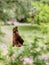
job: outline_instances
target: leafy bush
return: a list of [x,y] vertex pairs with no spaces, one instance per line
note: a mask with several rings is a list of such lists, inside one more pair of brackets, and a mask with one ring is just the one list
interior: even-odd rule
[[27,21],[28,22],[32,22],[32,18],[27,18],[26,22]]
[[46,4],[44,4],[40,2],[35,2],[31,4],[33,5],[32,6],[36,7],[37,13],[37,14],[34,19],[35,23],[40,24],[42,21],[42,23],[46,23],[49,22],[49,6]]

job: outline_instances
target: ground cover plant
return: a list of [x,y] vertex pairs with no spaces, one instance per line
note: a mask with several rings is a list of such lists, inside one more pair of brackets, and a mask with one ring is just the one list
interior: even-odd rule
[[15,47],[12,47],[12,40],[11,42],[12,38],[12,30],[14,26],[1,26],[2,32],[6,33],[5,34],[3,37],[1,34],[2,40],[4,42],[0,42],[0,61],[1,61],[0,65],[2,64],[3,65],[3,64],[6,65],[40,65],[38,64],[43,65],[48,65],[48,63],[49,55],[48,57],[49,51],[49,32],[48,28],[49,30],[49,25],[47,24],[48,25],[44,24],[40,24],[40,25],[24,26],[18,26],[19,31],[24,39],[24,44],[26,45],[19,48]]

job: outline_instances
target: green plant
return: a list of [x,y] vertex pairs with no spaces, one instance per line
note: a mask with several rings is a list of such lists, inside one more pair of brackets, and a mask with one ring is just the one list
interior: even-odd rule
[[[31,63],[33,61],[33,64],[32,65],[39,65],[40,64],[40,65],[46,65],[47,62],[47,56],[46,59],[42,57],[45,55],[49,54],[49,24],[43,24],[42,22],[40,25],[33,25],[33,26],[20,26],[18,27],[19,31],[24,39],[24,44],[26,45],[18,48],[18,47],[12,47],[12,45],[9,43],[9,45],[7,50],[8,51],[8,54],[4,56],[2,55],[2,51],[0,51],[0,56],[2,60],[1,61],[4,63],[4,65],[25,65],[23,64],[24,63],[24,59],[29,58],[30,59],[31,57],[32,61],[30,61],[28,62],[28,60],[26,60],[28,63],[30,62]],[[10,26],[6,28],[8,31],[11,30],[14,27]],[[39,56],[42,56],[39,58]],[[3,28],[4,29],[4,27]],[[12,33],[10,32],[10,33]],[[45,33],[43,34],[43,33]],[[27,65],[27,63],[26,64]],[[8,32],[7,32],[8,33]],[[11,34],[10,34],[11,35]],[[10,39],[9,39],[10,40]],[[4,40],[3,40],[4,41]],[[1,56],[2,55],[2,56]],[[42,55],[43,55],[43,56]]]
[[27,23],[32,22],[32,18],[27,18],[26,21],[29,22]]
[[10,58],[14,53],[14,51],[12,45],[10,45],[8,50],[8,54]]
[[47,23],[49,21],[48,17],[49,19],[49,6],[46,4],[44,4],[40,2],[35,2],[31,4],[33,5],[32,6],[36,7],[37,14],[34,19],[34,22],[38,24],[40,24],[42,22],[43,23]]

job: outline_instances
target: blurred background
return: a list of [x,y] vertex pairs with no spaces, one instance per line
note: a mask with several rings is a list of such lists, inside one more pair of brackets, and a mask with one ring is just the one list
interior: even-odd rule
[[[0,65],[49,65],[49,0],[0,0]],[[18,26],[19,33],[20,33],[24,40],[24,42],[25,46],[19,47],[12,47],[12,33],[13,27],[16,27],[14,26]]]

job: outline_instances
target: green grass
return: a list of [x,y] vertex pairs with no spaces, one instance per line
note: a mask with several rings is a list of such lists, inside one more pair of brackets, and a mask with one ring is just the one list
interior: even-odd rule
[[[22,47],[18,48],[17,47],[16,48],[11,46],[12,31],[13,27],[15,27],[15,26],[1,26],[1,29],[3,31],[3,33],[5,33],[6,36],[6,39],[5,40],[3,39],[5,37],[1,34],[1,38],[0,38],[1,41],[3,41],[3,44],[5,44],[8,45],[8,50],[7,51],[8,51],[8,54],[4,56],[5,57],[6,56],[5,60],[6,62],[5,63],[7,63],[7,56],[12,56],[13,54],[16,53],[16,56],[15,57],[16,59],[14,60],[14,63],[13,63],[13,61],[10,60],[8,60],[9,62],[8,62],[9,64],[8,65],[10,64],[11,65],[10,63],[12,62],[12,65],[15,65],[14,63],[16,63],[16,65],[22,65],[23,62],[21,63],[21,61],[19,60],[19,57],[23,56],[22,57],[25,57],[26,56],[26,57],[30,57],[31,56],[32,57],[33,56],[34,59],[33,58],[35,65],[37,65],[37,63],[40,63],[41,65],[43,65],[44,62],[42,60],[38,60],[38,57],[39,55],[47,55],[48,54],[49,55],[49,30],[48,29],[49,29],[49,26],[46,25],[37,25],[37,26],[35,26],[33,25],[33,26],[18,26],[18,30],[19,30],[19,32],[23,38],[24,40],[24,43],[26,46],[22,46]],[[17,63],[20,62],[21,64]],[[2,38],[2,40],[1,39]],[[6,50],[5,51],[6,52]],[[5,42],[6,41],[6,42]],[[1,44],[2,45],[2,44]],[[8,44],[9,44],[9,45]],[[3,57],[2,57],[3,58]],[[10,58],[11,59],[11,58]],[[2,60],[3,61],[3,60]],[[38,60],[38,61],[37,61]],[[16,62],[15,62],[16,61]],[[41,63],[42,63],[42,64]]]
[[[33,42],[35,37],[42,37],[42,39],[45,35],[45,39],[48,35],[49,37],[49,35],[48,34],[49,32],[47,30],[47,26],[46,28],[43,26],[38,26],[40,25],[36,26],[18,26],[18,28],[19,32],[25,41],[24,44],[29,44]],[[4,29],[5,34],[6,32],[10,34],[9,35],[10,37],[12,30],[14,26],[2,26],[3,31]],[[48,36],[48,40],[49,38]],[[45,32],[45,30],[46,30],[46,31]],[[10,39],[9,38],[9,40],[10,40]],[[47,40],[47,39],[46,38],[46,40]],[[4,41],[4,40],[3,39],[3,41]],[[48,32],[48,33],[47,33],[47,32]]]

